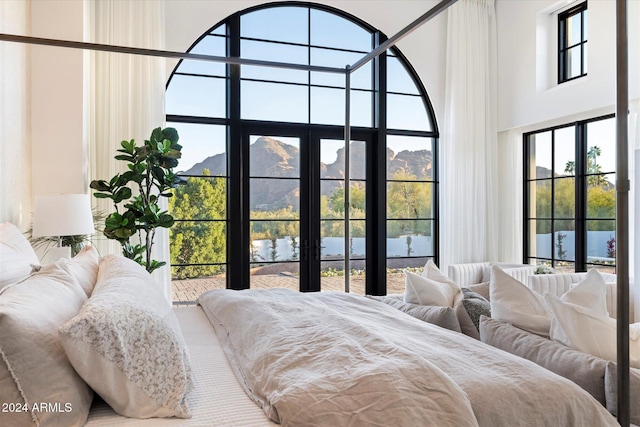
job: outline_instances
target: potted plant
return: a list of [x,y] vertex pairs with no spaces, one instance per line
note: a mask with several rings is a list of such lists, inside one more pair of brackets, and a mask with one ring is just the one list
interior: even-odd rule
[[[116,240],[121,244],[123,255],[139,263],[150,273],[167,263],[151,259],[151,253],[157,227],[170,228],[174,223],[174,218],[165,210],[161,210],[159,203],[161,197],[172,197],[171,189],[177,186],[180,180],[173,170],[178,164],[178,160],[181,156],[181,147],[178,143],[178,132],[173,128],[159,128],[153,130],[149,139],[141,146],[137,146],[134,140],[122,142],[115,159],[126,162],[128,170],[121,174],[117,174],[109,180],[93,180],[89,186],[96,191],[94,197],[112,200],[115,210],[105,218],[104,234],[107,238]],[[131,238],[138,235],[138,243],[132,243]],[[135,196],[130,185],[138,191]]]

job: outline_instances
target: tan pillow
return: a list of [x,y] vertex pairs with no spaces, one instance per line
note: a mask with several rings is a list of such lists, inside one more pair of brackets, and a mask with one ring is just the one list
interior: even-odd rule
[[164,296],[161,288],[142,267],[133,261],[119,256],[109,255],[100,260],[97,283],[91,296],[78,315],[62,326],[59,331],[63,346],[74,368],[97,393],[119,414],[134,418],[173,417],[190,418],[188,398],[192,390],[191,370],[187,351],[179,325],[170,305]]
[[477,330],[475,326],[463,303],[463,299],[460,299],[454,307],[454,310],[458,319],[460,326],[461,332],[476,339],[480,340],[480,337],[478,329]]
[[[49,265],[23,281],[0,291],[0,402],[4,404],[20,404],[24,412],[9,411],[0,413],[0,426],[30,426],[34,425],[71,426],[81,425],[86,421],[93,397],[93,392],[75,371],[66,356],[58,336],[58,327],[76,315],[88,297],[75,279],[57,263]],[[42,409],[40,404],[51,405]]]
[[451,307],[420,305],[403,302],[402,295],[396,296],[391,295],[383,296],[375,296],[367,295],[368,298],[376,300],[389,305],[418,319],[457,332],[461,332],[460,325],[457,315]]
[[604,379],[607,361],[573,349],[551,340],[523,330],[501,321],[482,316],[480,320],[480,329],[481,341],[492,346],[529,360],[576,383],[604,405],[605,399]]
[[0,224],[0,289],[27,277],[31,273],[32,265],[39,265],[39,260],[29,242],[16,226],[8,222]]
[[[617,415],[617,366],[615,362],[609,361],[606,366],[605,381],[606,407],[613,415]],[[635,425],[640,425],[640,369],[630,368],[630,422]]]

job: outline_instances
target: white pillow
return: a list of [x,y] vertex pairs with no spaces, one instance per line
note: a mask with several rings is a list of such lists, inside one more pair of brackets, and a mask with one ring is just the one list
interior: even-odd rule
[[[591,269],[583,279],[560,297],[563,302],[571,303],[596,312],[605,316],[609,316],[607,308],[606,289],[605,281],[602,275],[596,269]],[[569,340],[555,316],[553,316],[550,329],[550,338],[567,346],[571,347]]]
[[78,315],[59,328],[61,342],[72,365],[84,380],[119,414],[134,418],[171,417],[190,418],[188,400],[193,388],[189,358],[180,327],[173,311],[164,296],[161,288],[142,267],[133,261],[120,256],[108,255],[100,260],[98,280],[91,296]]
[[63,258],[57,261],[57,264],[75,278],[83,289],[88,298],[91,295],[97,280],[99,264],[99,258],[97,250],[92,246],[86,246],[71,259]]
[[[552,294],[546,294],[545,298],[572,347],[577,350],[611,361],[617,361],[617,350],[616,341],[617,337],[616,326],[617,321],[600,312],[567,302]],[[630,344],[629,342],[630,365],[635,368],[640,368],[640,322],[629,325]]]
[[[87,298],[77,281],[56,263],[46,266],[39,272],[18,283],[4,288],[0,297],[0,403],[18,406],[20,410],[0,411],[0,426],[75,426],[84,424],[90,409],[94,393],[73,368],[66,355],[58,335],[58,327],[76,315]],[[59,410],[39,410],[40,404],[59,405]]]
[[490,282],[490,294],[491,314],[492,318],[510,323],[515,326],[538,335],[548,337],[549,333],[552,314],[548,308],[543,297],[505,272],[499,266],[493,266]]
[[0,289],[10,284],[14,283],[27,277],[32,272],[32,265],[39,265],[38,258],[26,237],[21,233],[15,225],[5,222],[0,225]]
[[426,265],[421,276],[410,272],[405,272],[405,284],[404,301],[408,303],[448,307],[453,307],[462,297],[461,289],[449,278],[439,271],[436,265],[430,260]]

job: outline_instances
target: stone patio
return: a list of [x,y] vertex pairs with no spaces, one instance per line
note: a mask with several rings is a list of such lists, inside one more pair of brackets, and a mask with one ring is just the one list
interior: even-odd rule
[[[193,302],[204,292],[213,289],[224,289],[226,286],[224,276],[215,276],[213,277],[179,280],[172,280],[172,293],[174,302]],[[299,290],[299,280],[297,276],[289,273],[281,273],[279,274],[266,274],[252,275],[250,284],[251,288],[269,289],[272,288],[288,288],[294,290]],[[387,294],[404,293],[404,275],[400,273],[387,274]],[[344,276],[335,276],[333,277],[322,277],[321,282],[321,287],[323,291],[344,291]],[[357,294],[364,295],[364,289],[365,277],[362,275],[358,276],[351,276],[350,285],[350,292]]]

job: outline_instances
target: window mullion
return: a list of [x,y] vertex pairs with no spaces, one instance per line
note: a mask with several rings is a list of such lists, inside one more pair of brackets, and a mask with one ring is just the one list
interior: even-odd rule
[[[229,185],[227,195],[227,204],[229,211],[229,225],[227,233],[227,257],[230,267],[226,277],[228,289],[245,289],[250,287],[249,266],[250,257],[249,250],[249,221],[248,180],[245,176],[248,172],[248,146],[243,139],[241,123],[241,108],[240,104],[241,90],[241,66],[236,64],[227,64],[228,81],[227,86],[227,114],[229,118],[229,127],[227,141]],[[227,52],[229,56],[240,56],[240,15],[236,14],[229,18],[227,29],[228,33]]]
[[575,191],[575,219],[576,223],[575,228],[575,271],[586,271],[587,251],[587,225],[586,221],[587,213],[587,158],[587,152],[586,123],[578,123],[576,126],[575,138],[576,142],[576,168]]

